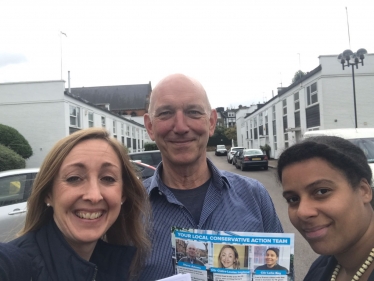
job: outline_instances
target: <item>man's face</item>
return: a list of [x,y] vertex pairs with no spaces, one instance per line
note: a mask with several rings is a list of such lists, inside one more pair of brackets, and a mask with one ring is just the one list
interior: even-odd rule
[[144,116],[146,129],[152,140],[155,140],[162,154],[164,163],[175,166],[182,166],[197,163],[197,160],[206,159],[206,147],[209,137],[213,135],[217,116],[215,110],[210,111],[206,94],[200,86],[195,84],[185,76],[176,76],[162,82],[157,86],[152,94],[150,112]]
[[196,251],[196,247],[193,245],[188,245],[187,250],[187,255],[191,258],[196,258],[197,253]]

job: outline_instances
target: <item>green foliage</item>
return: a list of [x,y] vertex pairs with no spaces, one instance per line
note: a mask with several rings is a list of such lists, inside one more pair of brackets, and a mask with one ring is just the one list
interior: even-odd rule
[[158,150],[160,149],[158,148],[156,143],[145,143],[144,146],[145,151]]
[[266,151],[270,151],[271,149],[271,147],[267,144],[263,145],[265,146],[260,146],[260,149],[265,152]]
[[5,146],[0,144],[0,171],[4,171],[8,170],[25,168],[25,159],[24,159],[18,154],[9,148]]
[[226,145],[230,145],[231,144],[231,140],[230,140],[226,137],[224,133],[225,129],[222,127],[217,126],[215,129],[215,131],[212,137],[210,137],[208,142],[207,146],[211,146],[216,147],[214,146],[222,144]]
[[270,159],[270,155],[271,147],[267,144],[263,145],[265,146],[260,146],[260,149],[267,155],[268,159]]
[[27,140],[15,129],[11,127],[1,124],[0,125],[0,144],[1,144],[11,149],[17,153],[23,157],[21,158],[27,159],[32,156],[33,152],[31,147]]
[[232,127],[230,127],[225,129],[224,131],[224,135],[229,139],[234,139],[235,142],[237,139],[237,133],[236,126]]
[[298,70],[295,74],[292,80],[292,84],[293,83],[300,79],[304,76],[306,75],[306,73],[300,70]]

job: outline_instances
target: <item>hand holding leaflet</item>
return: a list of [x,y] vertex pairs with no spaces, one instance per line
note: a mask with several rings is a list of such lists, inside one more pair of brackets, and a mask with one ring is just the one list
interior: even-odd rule
[[162,279],[156,280],[159,281],[191,281],[191,276],[188,272],[187,274],[179,274],[169,277]]

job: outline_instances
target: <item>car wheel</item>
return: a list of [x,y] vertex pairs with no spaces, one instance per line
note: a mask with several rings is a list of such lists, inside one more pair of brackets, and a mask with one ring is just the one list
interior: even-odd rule
[[236,169],[239,169],[240,168],[237,164],[236,162],[235,165]]
[[230,163],[229,158],[227,158],[227,162]]
[[268,170],[268,166],[266,166],[265,165],[264,170]]
[[245,169],[243,165],[242,163],[240,169],[241,167],[241,171],[245,171]]

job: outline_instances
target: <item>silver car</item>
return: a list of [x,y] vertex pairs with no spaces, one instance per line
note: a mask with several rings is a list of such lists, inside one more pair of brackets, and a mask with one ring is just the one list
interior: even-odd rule
[[24,224],[27,208],[27,200],[31,192],[32,185],[39,170],[39,168],[30,168],[28,169],[22,169],[0,172],[0,242],[6,242],[15,238],[15,234],[20,231]]

